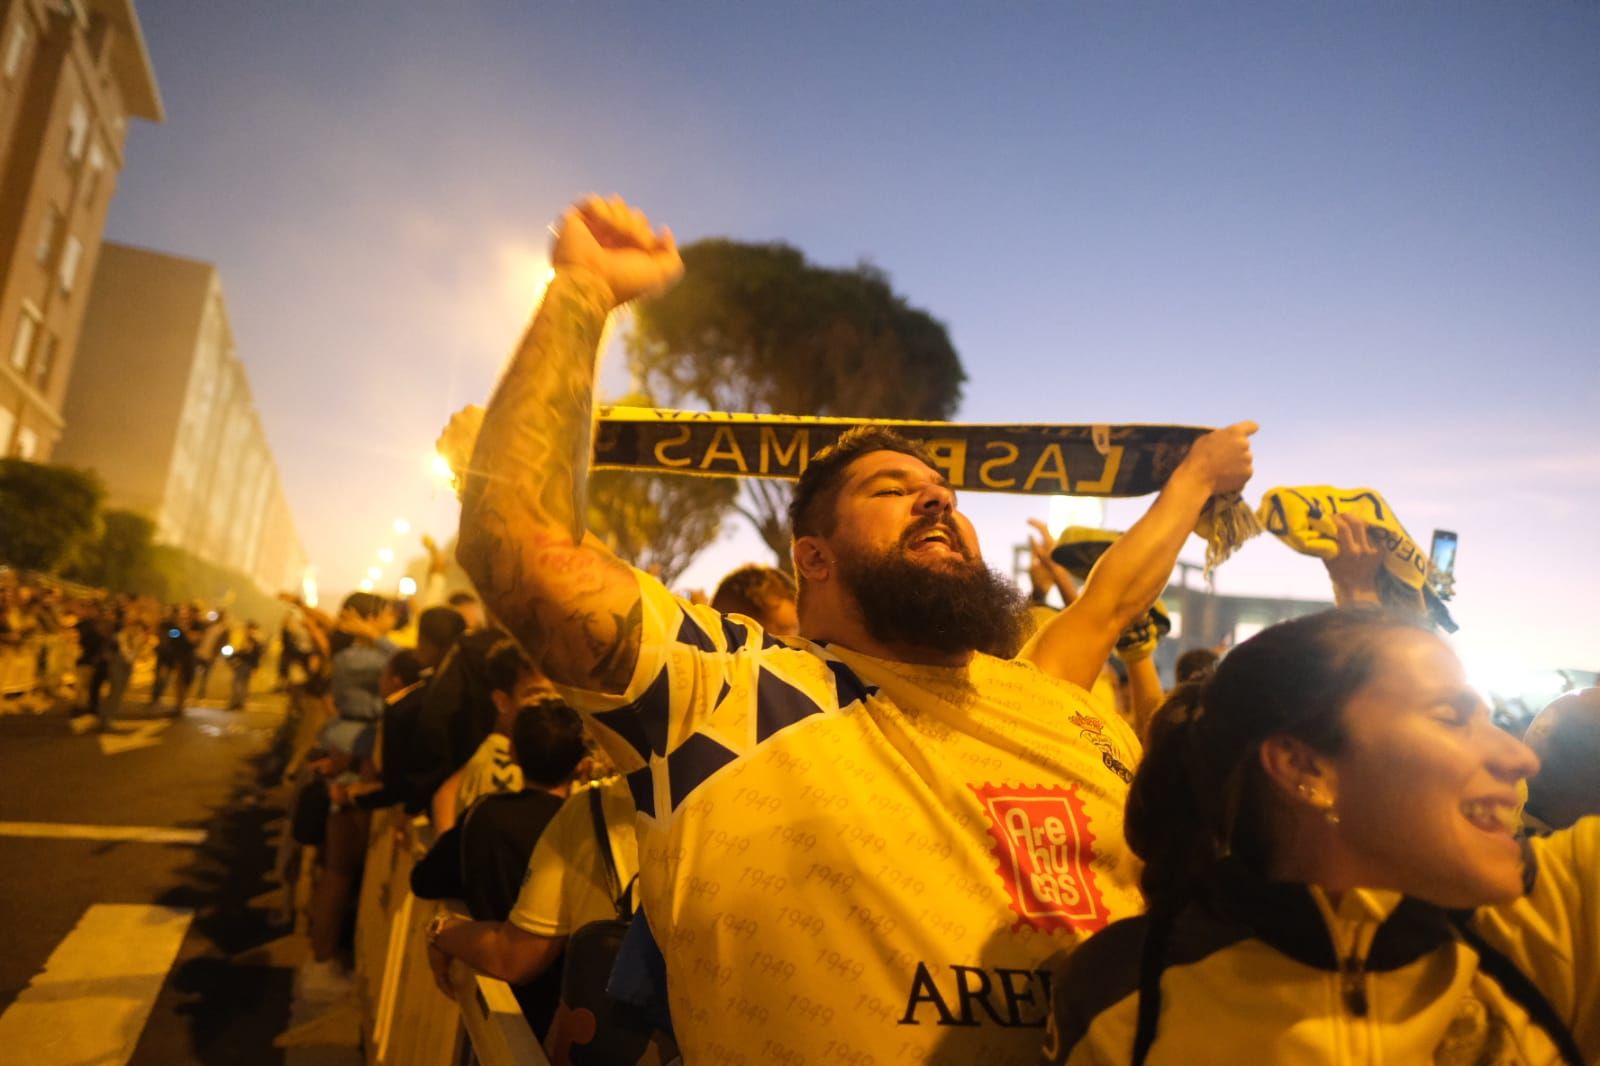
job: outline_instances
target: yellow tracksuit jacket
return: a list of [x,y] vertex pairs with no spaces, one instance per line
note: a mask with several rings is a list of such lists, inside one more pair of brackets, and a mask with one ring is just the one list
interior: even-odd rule
[[1222,1064],[1333,1063],[1501,1066],[1568,1062],[1600,1064],[1600,817],[1590,817],[1570,829],[1530,842],[1532,883],[1526,895],[1512,903],[1456,915],[1387,891],[1359,890],[1343,894],[1336,909],[1315,886],[1266,883],[1225,862],[1204,904],[1192,904],[1169,922],[1148,915],[1115,923],[1080,947],[1056,970],[1043,1062],[1071,1066],[1134,1063],[1143,987],[1160,989],[1144,1004],[1154,1037],[1143,1060],[1149,1066]]

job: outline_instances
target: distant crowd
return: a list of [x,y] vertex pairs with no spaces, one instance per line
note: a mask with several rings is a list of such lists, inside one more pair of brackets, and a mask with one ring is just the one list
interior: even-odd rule
[[[40,707],[61,705],[89,717],[101,730],[110,729],[123,710],[136,704],[142,716],[179,713],[186,702],[208,698],[214,670],[220,663],[227,667],[226,708],[243,709],[255,675],[268,655],[269,639],[255,621],[232,619],[226,607],[208,607],[201,603],[163,604],[151,597],[109,593],[0,568],[0,679],[6,698]],[[148,685],[143,692],[130,694],[135,676]]]

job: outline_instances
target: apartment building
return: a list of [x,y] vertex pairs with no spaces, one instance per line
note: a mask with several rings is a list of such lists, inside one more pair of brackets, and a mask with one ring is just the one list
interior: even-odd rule
[[0,0],[0,454],[49,461],[64,428],[62,408],[109,205],[121,168],[129,118],[160,122],[164,111],[134,7],[128,0]]
[[248,378],[237,354],[220,279],[213,265],[107,241],[90,288],[77,359],[62,411],[67,427],[54,456],[57,462],[96,469],[108,488],[108,506],[136,510],[155,521],[158,540],[248,575],[265,591],[300,588],[306,564],[267,438],[252,402]]

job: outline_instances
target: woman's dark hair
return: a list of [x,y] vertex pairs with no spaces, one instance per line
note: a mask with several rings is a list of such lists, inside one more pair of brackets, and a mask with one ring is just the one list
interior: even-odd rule
[[402,687],[413,685],[422,679],[423,664],[413,651],[406,649],[399,649],[387,661],[385,669],[395,677]]
[[1176,680],[1179,684],[1195,680],[1204,681],[1205,677],[1214,671],[1220,659],[1217,652],[1209,648],[1194,648],[1182,653],[1176,661],[1174,669]]
[[467,627],[466,621],[460,612],[450,607],[435,606],[423,610],[418,618],[417,639],[419,643],[426,642],[442,656],[450,650]]
[[493,643],[487,656],[486,680],[491,690],[513,695],[523,675],[530,667],[528,660],[515,640],[508,637]]
[[1214,865],[1229,854],[1264,873],[1269,856],[1269,785],[1257,755],[1263,742],[1276,735],[1294,736],[1323,754],[1338,754],[1345,741],[1343,707],[1372,675],[1384,635],[1398,629],[1429,630],[1421,624],[1376,608],[1335,609],[1273,625],[1231,651],[1208,677],[1179,686],[1154,716],[1144,757],[1131,786],[1124,829],[1130,847],[1145,863],[1140,885],[1151,910],[1177,910],[1206,883]]
[[341,605],[341,609],[350,609],[363,619],[370,619],[376,617],[386,605],[386,601],[379,595],[359,591],[348,594]]

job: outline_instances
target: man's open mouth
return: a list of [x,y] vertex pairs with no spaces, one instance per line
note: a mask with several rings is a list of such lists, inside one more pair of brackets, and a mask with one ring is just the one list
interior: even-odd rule
[[936,525],[931,527],[912,532],[906,539],[905,544],[908,550],[919,551],[944,552],[967,558],[967,552],[958,535],[943,525]]

